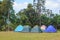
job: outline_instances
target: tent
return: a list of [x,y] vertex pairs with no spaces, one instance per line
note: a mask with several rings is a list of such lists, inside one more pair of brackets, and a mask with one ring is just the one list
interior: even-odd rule
[[23,30],[23,26],[22,25],[18,25],[20,26],[16,26],[18,27],[13,31],[17,32],[21,32]]
[[51,33],[56,32],[58,31],[54,28],[54,26],[53,25],[49,25],[47,29],[46,28],[45,32],[53,32]]
[[43,25],[40,27],[43,32],[46,30],[46,26],[44,25]]
[[31,32],[42,32],[40,28],[38,27],[40,26],[34,26],[31,30]]
[[30,26],[26,25],[26,27],[25,25],[22,31],[23,32],[30,32]]
[[28,26],[24,26],[20,25],[16,27],[18,28],[15,29],[15,32],[30,32],[30,26],[26,25]]

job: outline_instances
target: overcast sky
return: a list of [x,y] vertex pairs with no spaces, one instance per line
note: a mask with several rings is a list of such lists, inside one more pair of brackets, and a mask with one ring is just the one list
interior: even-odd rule
[[[53,10],[54,13],[58,13],[60,9],[60,0],[46,0],[46,1],[45,5],[46,9],[50,9]],[[29,3],[33,3],[33,0],[15,0],[14,5],[13,6],[16,13],[22,9],[26,8],[28,4]]]

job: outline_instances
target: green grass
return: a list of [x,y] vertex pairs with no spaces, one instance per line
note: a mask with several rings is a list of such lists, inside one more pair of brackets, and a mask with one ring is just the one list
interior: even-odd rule
[[60,32],[54,33],[25,33],[13,32],[0,32],[0,40],[60,40]]

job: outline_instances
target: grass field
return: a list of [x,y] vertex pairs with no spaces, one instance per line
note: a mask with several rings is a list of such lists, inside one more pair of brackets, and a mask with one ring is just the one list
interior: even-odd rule
[[13,32],[0,32],[0,40],[60,40],[60,32],[56,33],[25,33]]

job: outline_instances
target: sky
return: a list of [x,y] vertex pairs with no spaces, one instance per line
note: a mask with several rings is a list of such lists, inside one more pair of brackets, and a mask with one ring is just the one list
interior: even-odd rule
[[[51,10],[55,13],[58,13],[60,9],[60,0],[46,0],[46,1],[45,5],[46,9],[50,9]],[[26,8],[28,4],[29,3],[33,3],[33,0],[15,0],[13,7],[16,13],[17,13],[22,9]]]

